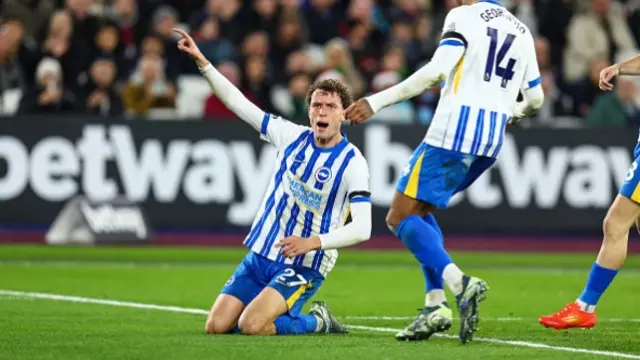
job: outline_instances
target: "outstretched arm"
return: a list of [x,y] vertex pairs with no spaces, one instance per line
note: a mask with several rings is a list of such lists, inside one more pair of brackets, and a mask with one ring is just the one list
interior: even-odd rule
[[604,69],[600,73],[600,77],[599,86],[601,90],[605,91],[609,91],[613,89],[613,85],[610,80],[619,75],[629,75],[633,76],[640,75],[640,55],[637,55],[627,60],[613,65]]
[[370,105],[374,113],[390,105],[409,99],[442,82],[454,68],[457,65],[465,50],[464,44],[461,40],[455,39],[443,39],[430,62],[418,70],[408,78],[396,85],[366,98]]
[[[421,68],[404,81],[379,93],[358,100],[346,110],[345,116],[353,124],[361,123],[385,107],[411,98],[440,83],[448,76],[459,63],[465,52],[468,44],[464,34],[464,19],[460,17],[461,13],[455,9],[448,14],[442,38],[436,51],[430,62]],[[456,30],[456,20],[458,25]]]
[[258,131],[261,131],[263,120],[265,113],[248,99],[208,61],[198,48],[194,40],[185,32],[179,29],[173,30],[184,38],[178,42],[178,48],[189,55],[196,63],[200,71],[209,83],[214,94],[233,112],[241,119],[249,124]]

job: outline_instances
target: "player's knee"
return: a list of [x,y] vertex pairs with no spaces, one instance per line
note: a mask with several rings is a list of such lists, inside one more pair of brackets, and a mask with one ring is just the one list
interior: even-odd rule
[[240,330],[242,334],[249,335],[261,335],[265,326],[265,324],[259,319],[255,317],[247,316],[241,316],[238,325]]
[[234,325],[225,319],[221,317],[212,316],[207,319],[205,326],[205,332],[208,334],[224,334],[228,333],[233,329]]
[[395,232],[396,229],[399,224],[402,220],[402,219],[399,215],[399,213],[392,208],[388,212],[385,219],[387,227],[391,232]]
[[611,214],[607,214],[604,219],[602,224],[603,228],[603,232],[605,236],[605,239],[615,239],[625,234],[628,230],[628,224],[626,224],[617,217]]

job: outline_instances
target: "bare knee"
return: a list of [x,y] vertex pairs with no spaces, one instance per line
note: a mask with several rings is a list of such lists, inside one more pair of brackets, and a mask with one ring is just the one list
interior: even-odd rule
[[254,316],[247,316],[243,314],[240,318],[238,326],[242,334],[249,335],[263,335],[264,331],[266,325],[263,320],[258,318]]
[[624,221],[614,214],[607,214],[603,221],[603,230],[605,242],[608,241],[613,241],[628,234],[630,224],[628,224]]
[[205,330],[207,334],[225,334],[230,332],[234,329],[235,324],[227,318],[221,316],[217,316],[213,315],[208,318],[205,325]]
[[395,232],[395,231],[400,223],[404,218],[404,216],[401,216],[400,213],[393,208],[389,208],[391,209],[387,213],[385,221],[388,228],[391,232]]

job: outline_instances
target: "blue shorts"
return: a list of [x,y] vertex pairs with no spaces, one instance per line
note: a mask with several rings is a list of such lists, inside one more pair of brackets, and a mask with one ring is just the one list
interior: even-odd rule
[[630,167],[626,175],[625,180],[620,189],[619,194],[637,203],[640,203],[640,171],[638,168],[640,164],[640,143],[638,147],[637,145],[634,154],[635,158]]
[[423,142],[417,148],[405,168],[397,184],[396,190],[411,198],[433,205],[439,208],[446,208],[453,195],[466,189],[483,173],[495,163],[495,158],[467,154],[431,146]]
[[250,251],[244,258],[222,289],[221,293],[236,297],[246,306],[267,286],[276,290],[284,297],[290,315],[295,317],[299,315],[304,305],[318,290],[324,281],[324,277],[319,273],[309,268],[298,266],[293,266],[273,261],[252,251]]

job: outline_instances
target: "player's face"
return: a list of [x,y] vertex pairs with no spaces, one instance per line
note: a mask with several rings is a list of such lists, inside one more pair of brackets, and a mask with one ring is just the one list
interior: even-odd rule
[[309,107],[309,116],[312,128],[316,137],[321,140],[328,140],[335,136],[339,133],[342,122],[344,119],[343,111],[344,111],[339,95],[336,93],[331,93],[318,89],[312,95]]

